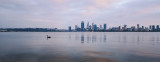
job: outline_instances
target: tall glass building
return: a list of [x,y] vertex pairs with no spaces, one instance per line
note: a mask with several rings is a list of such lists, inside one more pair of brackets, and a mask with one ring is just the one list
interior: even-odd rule
[[104,25],[104,30],[108,29],[107,28],[107,25],[105,23]]
[[84,29],[84,21],[81,22],[81,28],[83,32]]

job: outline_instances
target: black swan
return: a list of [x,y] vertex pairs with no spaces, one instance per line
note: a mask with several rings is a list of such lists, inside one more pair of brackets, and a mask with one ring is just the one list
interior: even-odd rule
[[51,38],[51,37],[47,35],[47,38]]

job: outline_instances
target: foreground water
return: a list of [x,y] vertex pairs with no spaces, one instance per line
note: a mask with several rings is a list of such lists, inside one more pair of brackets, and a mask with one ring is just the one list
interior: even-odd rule
[[[140,33],[132,32],[134,33],[128,32],[79,32],[10,32],[2,33],[1,31],[0,36],[0,62],[160,62],[160,33]],[[53,38],[48,39],[47,40],[46,35],[48,35],[52,37]]]

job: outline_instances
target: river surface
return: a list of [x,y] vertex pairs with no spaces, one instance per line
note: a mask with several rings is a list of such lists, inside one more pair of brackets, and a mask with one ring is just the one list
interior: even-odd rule
[[[160,33],[156,32],[0,32],[0,62],[160,62]],[[51,36],[52,38],[47,39],[47,35]]]

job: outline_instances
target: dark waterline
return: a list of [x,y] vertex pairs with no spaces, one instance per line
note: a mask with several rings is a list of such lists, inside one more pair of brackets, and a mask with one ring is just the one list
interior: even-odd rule
[[[0,32],[0,62],[160,62],[160,33],[156,32],[148,33],[150,32]],[[47,40],[46,35],[53,37],[48,39]]]

